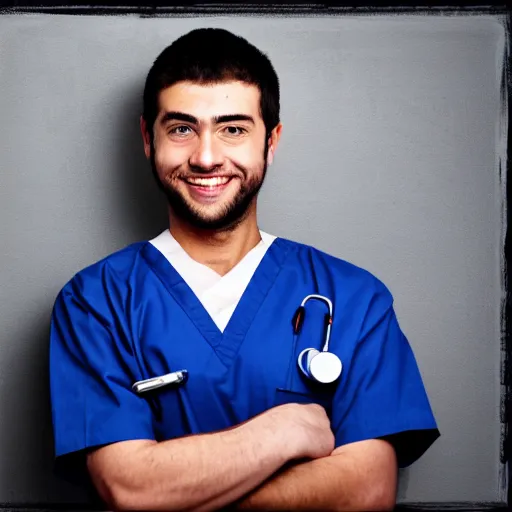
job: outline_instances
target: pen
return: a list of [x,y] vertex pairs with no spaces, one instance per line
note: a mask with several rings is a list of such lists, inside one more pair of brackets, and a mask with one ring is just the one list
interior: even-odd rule
[[173,384],[179,384],[185,381],[188,375],[188,370],[180,370],[167,374],[157,377],[139,381],[135,382],[132,386],[132,388],[135,392],[139,394],[159,388]]

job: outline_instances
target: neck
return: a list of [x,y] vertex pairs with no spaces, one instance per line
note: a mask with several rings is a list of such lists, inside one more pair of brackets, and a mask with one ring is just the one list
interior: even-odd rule
[[169,211],[170,232],[176,240],[192,259],[209,267],[220,275],[225,275],[242,260],[245,255],[261,241],[260,233],[257,224],[255,207],[253,207],[242,221],[234,229],[227,231],[216,231],[199,229],[184,222]]

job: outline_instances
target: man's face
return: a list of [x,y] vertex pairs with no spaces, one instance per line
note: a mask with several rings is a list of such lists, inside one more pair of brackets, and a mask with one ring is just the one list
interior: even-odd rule
[[159,98],[159,113],[155,122],[153,143],[146,147],[155,174],[166,194],[173,214],[197,228],[222,230],[233,228],[243,219],[263,182],[267,166],[266,149],[266,131],[260,112],[260,93],[258,87],[234,81],[210,85],[202,85],[183,81],[161,91]]

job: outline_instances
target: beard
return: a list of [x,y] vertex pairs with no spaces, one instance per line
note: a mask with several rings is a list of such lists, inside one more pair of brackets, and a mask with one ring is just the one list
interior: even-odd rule
[[267,158],[268,141],[265,143],[263,167],[261,175],[256,176],[247,181],[242,183],[235,197],[223,206],[222,210],[214,216],[209,216],[189,203],[185,197],[174,187],[170,184],[162,181],[159,176],[156,167],[154,146],[151,144],[151,152],[150,159],[152,171],[158,186],[166,196],[169,205],[175,215],[183,221],[196,228],[209,231],[233,231],[245,218],[251,204],[256,197],[262,186],[265,178],[268,165]]

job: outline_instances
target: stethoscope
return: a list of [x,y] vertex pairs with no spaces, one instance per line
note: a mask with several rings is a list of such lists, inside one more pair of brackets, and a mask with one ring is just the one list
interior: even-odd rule
[[329,345],[331,329],[333,318],[333,308],[331,300],[324,296],[316,294],[312,294],[305,297],[296,312],[293,318],[293,330],[295,335],[299,334],[303,325],[306,311],[305,306],[308,300],[315,299],[320,301],[327,305],[328,311],[325,316],[325,338],[322,350],[320,351],[314,348],[307,348],[301,351],[297,359],[298,366],[302,373],[309,379],[322,384],[329,384],[334,382],[340,377],[342,370],[342,362],[336,354],[329,352]]

